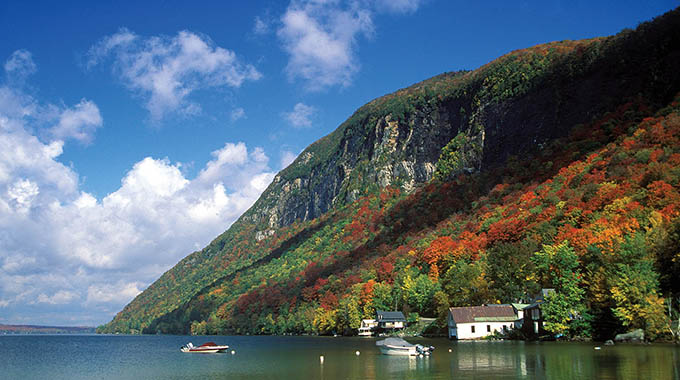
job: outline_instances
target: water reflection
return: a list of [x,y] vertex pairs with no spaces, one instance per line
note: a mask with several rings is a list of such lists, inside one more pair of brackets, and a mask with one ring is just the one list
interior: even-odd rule
[[378,357],[378,361],[380,368],[384,369],[382,372],[393,376],[390,377],[403,377],[410,374],[416,373],[429,372],[432,366],[432,359],[429,357],[416,357],[412,356],[406,357],[382,355]]
[[[177,348],[187,342],[187,337],[159,336],[17,336],[0,338],[0,378],[99,379],[180,379],[184,380],[261,379],[520,379],[641,379],[680,380],[680,345],[618,345],[594,350],[595,344],[578,343],[470,342],[453,342],[443,339],[409,339],[416,343],[436,346],[433,356],[420,358],[381,355],[375,344],[376,339],[303,337],[194,337],[194,341],[225,341],[237,351],[236,355],[192,355],[180,353]],[[324,355],[324,363],[320,362],[319,355]]]
[[522,378],[528,376],[527,363],[527,359],[523,343],[518,343],[506,344],[506,342],[460,342],[455,347],[454,360],[450,361],[451,375],[459,377],[462,376],[473,378],[477,375],[489,376],[490,375],[499,376],[518,377]]
[[485,342],[459,342],[452,345],[453,349],[449,363],[451,377],[462,378],[471,378],[558,379],[644,379],[680,380],[680,350],[677,346],[657,345],[622,345],[594,350],[595,344],[561,343]]

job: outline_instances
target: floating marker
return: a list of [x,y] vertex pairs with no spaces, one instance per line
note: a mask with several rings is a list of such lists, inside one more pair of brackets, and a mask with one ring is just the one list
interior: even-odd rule
[[235,350],[231,350],[231,354],[234,355],[235,355]]
[[357,350],[355,353],[356,356],[359,356],[360,355],[360,351]]
[[324,357],[322,354],[320,357],[320,363],[323,364],[324,362]]
[[602,348],[599,346],[594,347],[595,350],[599,350]]
[[452,352],[452,349],[450,348],[449,347],[448,352]]

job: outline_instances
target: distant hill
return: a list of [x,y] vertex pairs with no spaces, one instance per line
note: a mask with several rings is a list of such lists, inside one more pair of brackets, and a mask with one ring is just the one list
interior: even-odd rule
[[21,325],[8,325],[0,324],[0,334],[88,334],[96,332],[94,327],[78,327],[56,326]]
[[666,304],[677,309],[680,272],[680,124],[680,8],[614,36],[577,41],[559,41],[513,51],[473,71],[446,73],[374,100],[360,108],[333,132],[309,146],[290,166],[280,172],[251,209],[203,250],[190,254],[151,285],[98,331],[131,333],[258,334],[287,333],[335,334],[354,332],[362,318],[372,317],[376,310],[400,310],[408,314],[437,318],[442,325],[449,306],[518,302],[543,287],[555,288],[563,318],[548,326],[555,331],[566,330],[569,317],[578,314],[580,325],[563,332],[609,339],[616,332],[642,327],[650,338],[667,331]]

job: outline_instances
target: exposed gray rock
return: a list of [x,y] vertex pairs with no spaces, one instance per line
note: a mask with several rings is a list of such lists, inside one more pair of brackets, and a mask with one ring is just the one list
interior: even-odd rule
[[637,329],[630,332],[622,334],[618,334],[616,335],[614,340],[617,342],[643,342],[644,340],[644,333],[642,329]]
[[[309,220],[319,216],[336,206],[345,204],[380,188],[395,185],[408,194],[432,179],[443,148],[455,137],[461,134],[466,138],[458,150],[460,161],[446,177],[452,177],[461,173],[473,174],[501,164],[511,156],[534,152],[547,142],[567,135],[573,126],[589,122],[625,99],[644,93],[647,100],[665,102],[676,92],[668,93],[671,84],[680,81],[680,71],[676,70],[677,50],[660,50],[658,59],[654,59],[656,71],[669,73],[665,81],[657,81],[655,73],[638,70],[637,64],[628,63],[616,67],[588,62],[593,68],[573,77],[567,72],[556,71],[544,82],[531,83],[531,88],[514,96],[486,96],[478,91],[485,85],[481,81],[485,71],[481,69],[474,73],[481,79],[469,81],[469,87],[460,87],[458,92],[437,94],[418,93],[420,84],[369,103],[335,131],[309,147],[287,168],[283,170],[246,215],[243,220],[258,225],[258,230],[286,226],[297,220]],[[403,110],[389,105],[389,99],[402,99]],[[621,54],[639,55],[637,47]],[[607,98],[602,94],[617,94]]]
[[263,240],[275,234],[275,230],[271,229],[266,230],[258,231],[257,230],[255,238],[258,242]]

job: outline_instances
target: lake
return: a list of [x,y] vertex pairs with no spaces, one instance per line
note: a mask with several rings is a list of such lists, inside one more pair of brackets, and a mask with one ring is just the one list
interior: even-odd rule
[[[628,345],[602,346],[600,350],[593,349],[599,344],[550,342],[540,343],[510,342],[452,342],[445,339],[407,339],[411,342],[436,346],[432,357],[414,358],[381,355],[375,344],[376,338],[245,336],[206,337],[186,336],[34,335],[0,335],[0,378],[5,379],[309,379],[616,379],[680,379],[680,348],[676,345]],[[236,354],[188,354],[179,352],[179,348],[190,341],[197,345],[209,341],[230,345]],[[319,359],[320,355],[324,356],[323,365]]]

